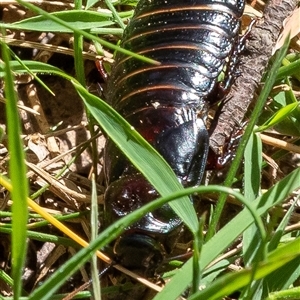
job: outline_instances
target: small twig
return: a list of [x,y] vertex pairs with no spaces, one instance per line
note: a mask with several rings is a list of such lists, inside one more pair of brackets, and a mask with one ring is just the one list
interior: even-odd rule
[[239,244],[233,249],[220,256],[210,263],[206,268],[207,269],[208,269],[212,266],[216,264],[220,261],[222,261],[222,260],[233,256],[240,252],[241,252],[242,248],[242,244],[241,243]]
[[[40,113],[31,108],[24,105],[21,105],[17,104],[17,106],[18,108],[26,111],[27,112],[38,116],[39,114]],[[0,98],[0,102],[4,103],[4,104],[6,103],[6,99],[1,97]]]
[[285,230],[286,233],[294,231],[300,230],[300,222],[297,223],[286,227]]
[[[50,190],[56,194],[65,201],[70,202],[70,199],[73,199],[79,202],[90,203],[91,201],[91,197],[92,196],[83,194],[70,189],[42,169],[39,168],[35,165],[31,163],[27,162],[27,166],[35,173],[39,176],[46,182],[51,185],[50,186]],[[103,203],[103,195],[99,196],[98,197],[98,204]]]
[[282,140],[268,136],[264,134],[260,134],[260,136],[263,142],[266,144],[279,148],[296,153],[299,153],[300,155],[300,146],[298,146]]

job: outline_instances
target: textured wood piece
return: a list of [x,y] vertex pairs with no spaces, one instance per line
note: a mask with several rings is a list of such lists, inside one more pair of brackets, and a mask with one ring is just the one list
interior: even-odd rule
[[272,55],[272,50],[275,45],[283,26],[283,21],[292,14],[293,10],[297,7],[298,0],[270,0],[265,9],[263,18],[257,21],[252,30],[249,38],[246,43],[244,52],[240,59],[240,63],[237,69],[237,74],[241,74],[236,80],[223,106],[219,116],[214,123],[210,138],[210,146],[214,152],[218,154],[228,139],[235,130],[238,124],[242,124],[245,115],[249,106],[253,99],[261,81],[264,72]]

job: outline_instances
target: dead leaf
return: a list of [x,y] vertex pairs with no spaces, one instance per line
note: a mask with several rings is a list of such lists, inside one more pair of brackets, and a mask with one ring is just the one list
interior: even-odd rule
[[285,20],[283,23],[283,30],[279,37],[275,46],[272,52],[272,55],[279,49],[283,46],[285,40],[289,33],[290,35],[290,40],[300,32],[300,8],[296,8],[298,9],[294,10],[293,14],[287,18]]
[[28,147],[35,155],[38,158],[38,162],[40,162],[44,160],[49,154],[45,140],[40,134],[32,134],[34,135],[30,135],[28,141]]

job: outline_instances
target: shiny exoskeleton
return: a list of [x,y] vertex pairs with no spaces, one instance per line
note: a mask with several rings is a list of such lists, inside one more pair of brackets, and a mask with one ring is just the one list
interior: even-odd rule
[[[134,15],[124,33],[121,46],[127,49],[159,61],[161,65],[151,65],[118,53],[108,87],[108,101],[141,135],[157,149],[173,169],[179,180],[185,187],[199,185],[205,169],[209,144],[209,138],[206,126],[206,119],[210,104],[218,100],[220,85],[216,80],[225,66],[230,66],[230,59],[238,42],[240,19],[244,9],[244,0],[141,0],[138,4]],[[146,215],[137,223],[126,229],[125,233],[116,241],[114,248],[116,256],[120,263],[129,268],[139,270],[145,274],[152,274],[165,255],[171,251],[180,230],[181,221],[169,206],[165,205],[160,209]],[[106,215],[109,223],[131,212],[159,196],[155,190],[122,154],[120,150],[108,139],[105,151],[105,172],[108,186],[105,196]]]

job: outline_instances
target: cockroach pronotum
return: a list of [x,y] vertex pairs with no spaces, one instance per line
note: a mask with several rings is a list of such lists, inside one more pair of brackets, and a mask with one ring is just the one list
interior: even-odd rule
[[[184,187],[199,185],[205,169],[209,144],[209,137],[206,125],[206,120],[210,105],[218,101],[220,92],[226,84],[218,82],[218,77],[225,67],[230,71],[230,66],[236,59],[233,54],[239,43],[240,19],[244,10],[245,0],[141,0],[136,7],[135,13],[124,32],[121,47],[159,61],[161,65],[157,66],[117,53],[108,86],[108,102],[150,143],[155,147],[170,165]],[[145,216],[129,228],[125,232],[115,243],[114,250],[117,260],[124,266],[150,276],[161,262],[165,254],[171,252],[181,227],[181,221],[169,206],[165,205],[152,213]],[[109,223],[131,212],[159,196],[155,190],[121,153],[119,149],[108,139],[105,151],[105,173],[108,186],[105,196],[105,203],[107,218]]]

